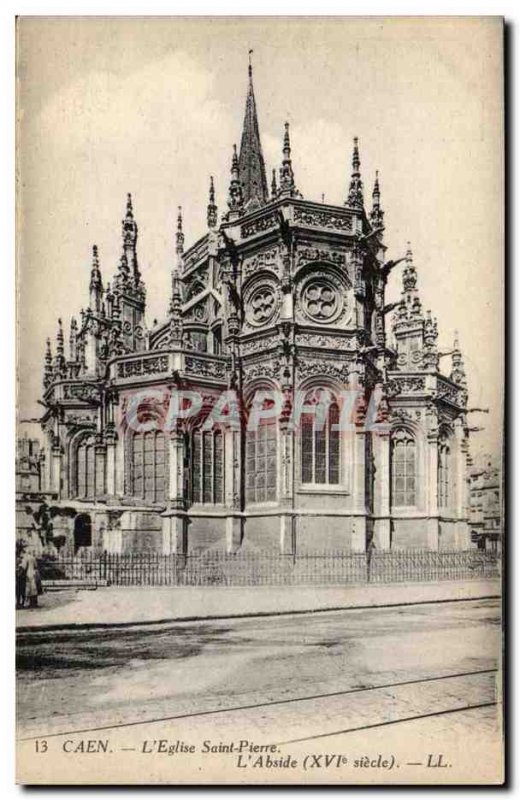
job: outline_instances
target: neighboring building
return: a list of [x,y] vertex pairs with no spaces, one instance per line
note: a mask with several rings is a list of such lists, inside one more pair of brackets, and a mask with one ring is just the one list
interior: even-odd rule
[[501,551],[503,526],[502,513],[501,470],[488,459],[485,467],[476,467],[471,469],[469,477],[470,495],[470,511],[469,518],[472,542],[480,549]]
[[42,491],[42,476],[44,455],[41,449],[41,445],[39,440],[35,438],[30,438],[26,435],[17,438],[16,445],[16,493],[38,493]]
[[[57,503],[77,510],[76,520],[54,518],[55,532],[61,524],[71,546],[119,551],[183,552],[208,547],[252,547],[292,552],[296,549],[349,549],[363,552],[371,542],[378,548],[456,549],[469,547],[467,496],[468,437],[466,381],[460,347],[455,343],[449,375],[440,374],[436,321],[421,306],[411,248],[399,262],[387,262],[379,181],[376,173],[370,210],[365,208],[358,142],[354,140],[352,171],[341,207],[303,199],[291,161],[289,125],[285,125],[281,165],[268,190],[250,71],[240,152],[233,150],[227,212],[218,220],[213,179],[210,184],[206,234],[186,250],[179,209],[169,303],[164,321],[148,329],[145,319],[146,294],[137,259],[138,230],[130,194],[122,224],[122,258],[109,285],[102,277],[98,251],[94,245],[89,288],[89,307],[71,322],[67,353],[61,319],[53,355],[48,339],[44,371],[45,489],[57,495]],[[333,395],[323,430],[314,430],[310,412],[303,415],[301,431],[292,431],[286,415],[253,431],[202,429],[203,418],[224,390],[236,389],[247,410],[257,389],[283,392],[287,410],[299,390],[310,405],[316,402],[316,387],[326,387]],[[187,388],[197,385],[204,393],[204,406],[196,422],[177,426],[170,434],[163,431],[135,432],[126,423],[132,394],[145,388]],[[366,403],[373,392],[381,398],[380,415],[386,410],[391,428],[385,432],[368,431],[360,414],[352,432],[336,431],[344,389],[361,389]],[[402,293],[388,337],[385,288],[390,270],[403,260]]]

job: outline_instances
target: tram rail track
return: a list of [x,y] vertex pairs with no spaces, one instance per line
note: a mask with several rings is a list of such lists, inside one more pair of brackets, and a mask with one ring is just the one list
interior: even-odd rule
[[[20,742],[44,738],[48,739],[63,736],[72,736],[135,727],[141,725],[146,725],[260,710],[272,707],[282,707],[316,701],[387,690],[431,684],[437,682],[478,676],[491,675],[498,672],[496,668],[492,668],[432,676],[410,680],[397,681],[367,686],[353,687],[348,689],[314,694],[227,707],[201,710],[95,726],[49,732],[19,737]],[[278,744],[288,744],[396,724],[431,717],[490,707],[497,704],[497,699],[494,700],[448,708],[391,720],[380,721],[365,725],[346,728],[340,730],[292,739]]]

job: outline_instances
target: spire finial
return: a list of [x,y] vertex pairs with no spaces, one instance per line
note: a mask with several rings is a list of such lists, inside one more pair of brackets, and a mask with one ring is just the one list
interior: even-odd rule
[[127,219],[128,218],[133,218],[133,213],[132,198],[131,193],[127,193],[126,212]]
[[359,209],[363,209],[364,204],[363,195],[363,185],[360,174],[360,161],[358,141],[358,137],[356,136],[353,141],[352,166],[352,171],[348,194],[347,200],[345,204],[350,207]]
[[252,78],[253,70],[252,63],[252,59],[251,57],[253,53],[253,49],[249,49],[248,56],[248,74],[250,81]]
[[210,176],[209,196],[209,200],[207,208],[207,224],[209,229],[215,228],[217,224],[217,206],[215,202],[215,194],[214,181],[213,176]]

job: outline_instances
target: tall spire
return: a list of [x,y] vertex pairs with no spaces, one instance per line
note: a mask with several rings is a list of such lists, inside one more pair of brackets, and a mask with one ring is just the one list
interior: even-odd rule
[[280,181],[279,196],[295,196],[299,195],[295,185],[294,173],[292,167],[289,128],[289,123],[285,122],[283,145],[283,155],[282,164],[280,168]]
[[363,185],[361,180],[360,167],[360,161],[358,143],[358,139],[356,136],[353,141],[352,171],[347,200],[345,205],[352,208],[363,209],[364,204],[363,197]]
[[233,153],[231,165],[231,178],[229,187],[228,200],[229,211],[228,218],[234,218],[242,213],[243,207],[243,194],[240,179],[239,161],[238,158],[236,145],[233,145]]
[[215,202],[215,193],[213,176],[210,177],[209,200],[207,210],[207,224],[209,229],[215,228],[217,224],[217,206]]
[[130,276],[133,280],[136,287],[140,283],[140,275],[137,258],[137,246],[138,228],[133,215],[133,207],[131,194],[127,194],[126,212],[125,217],[122,221],[123,253],[126,259],[126,265]]
[[261,144],[253,85],[251,55],[252,49],[249,53],[248,80],[248,88],[239,157],[239,164],[240,180],[243,196],[244,206],[253,208],[261,206],[268,202],[268,189],[264,161]]

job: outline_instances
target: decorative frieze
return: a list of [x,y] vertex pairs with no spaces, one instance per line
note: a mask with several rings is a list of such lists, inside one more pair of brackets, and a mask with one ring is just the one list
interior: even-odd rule
[[389,395],[394,396],[402,394],[411,394],[424,393],[426,387],[425,380],[425,376],[411,376],[407,375],[403,376],[396,376],[394,375],[388,383],[387,391]]
[[324,334],[301,333],[296,335],[296,344],[313,347],[323,347],[341,350],[353,350],[356,346],[356,337],[351,336],[346,337]]
[[241,354],[243,355],[247,355],[259,352],[264,352],[279,345],[280,341],[278,335],[271,335],[260,338],[242,342],[240,346]]
[[294,223],[299,222],[306,226],[330,229],[348,233],[353,233],[353,221],[351,216],[341,216],[333,212],[317,210],[310,210],[298,207],[294,208]]
[[242,269],[244,277],[247,277],[261,270],[266,269],[278,272],[278,251],[276,247],[271,249],[265,250],[255,255],[244,259]]
[[99,395],[100,391],[98,386],[90,384],[82,383],[80,384],[65,384],[63,387],[63,397],[67,400],[79,400],[85,402],[91,402],[99,399]]
[[122,362],[117,365],[117,374],[119,378],[127,378],[137,376],[153,375],[168,372],[169,364],[168,356],[164,355],[160,356],[153,356],[149,358],[140,358]]
[[276,227],[277,223],[277,219],[274,214],[270,214],[245,224],[241,228],[241,238],[247,238],[270,229]]
[[346,263],[346,257],[344,253],[328,248],[306,247],[308,248],[298,248],[296,259],[296,268],[310,262],[328,261],[343,267]]
[[335,360],[330,362],[324,361],[308,361],[298,364],[298,375],[301,380],[311,376],[326,376],[336,380],[345,385],[349,384],[349,376],[350,372],[348,363],[340,364]]
[[213,361],[191,356],[185,356],[185,371],[188,373],[193,373],[205,377],[217,379],[223,379],[226,375],[226,367],[224,363]]

